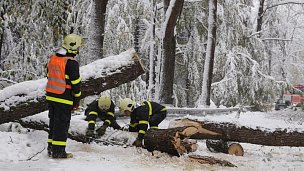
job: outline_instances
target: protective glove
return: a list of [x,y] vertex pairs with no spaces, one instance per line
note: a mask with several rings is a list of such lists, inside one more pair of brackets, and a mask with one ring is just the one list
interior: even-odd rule
[[75,111],[79,109],[79,98],[74,98],[73,100],[73,104],[72,111]]
[[142,143],[142,139],[136,139],[133,143],[132,145],[138,147],[142,147],[143,146]]
[[94,135],[94,130],[88,129],[87,128],[86,135],[88,137],[93,137]]
[[79,108],[79,103],[73,103],[72,112],[77,111]]
[[96,131],[99,136],[103,136],[105,134],[107,126],[105,125],[102,126],[96,130]]

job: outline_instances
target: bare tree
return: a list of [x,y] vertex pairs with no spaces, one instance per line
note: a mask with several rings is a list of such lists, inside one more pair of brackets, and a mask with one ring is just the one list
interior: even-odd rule
[[[2,50],[2,46],[4,39],[4,27],[2,22],[4,21],[4,15],[5,11],[4,13],[5,8],[2,8],[4,9],[0,11],[0,69],[3,69],[2,64],[2,52],[1,54]],[[4,4],[3,5],[4,7]]]
[[258,36],[259,37],[261,37],[261,33],[260,33],[262,29],[263,18],[264,8],[264,4],[265,0],[260,0],[258,15],[257,20],[257,27],[256,31],[259,33]]
[[212,79],[213,75],[214,57],[215,52],[216,36],[216,22],[217,4],[217,0],[209,0],[209,7],[208,26],[208,36],[206,54],[203,77],[203,84],[202,88],[201,101],[202,105],[210,105],[210,96]]
[[183,6],[184,0],[175,1],[165,0],[164,1],[164,9],[166,13],[165,18],[164,24],[163,47],[163,59],[161,81],[160,96],[160,100],[162,103],[171,104],[173,103],[173,83],[174,79],[175,61],[175,53],[176,45],[174,33],[174,29],[176,25],[177,20],[180,15],[183,8]]
[[96,32],[94,36],[95,41],[96,45],[95,50],[94,50],[96,54],[95,55],[100,58],[103,58],[103,45],[104,37],[105,19],[106,9],[108,2],[108,0],[95,0],[95,23],[94,23],[96,27]]

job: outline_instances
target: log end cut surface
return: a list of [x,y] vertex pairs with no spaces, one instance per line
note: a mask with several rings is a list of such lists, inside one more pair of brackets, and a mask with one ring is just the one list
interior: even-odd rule
[[232,143],[231,145],[230,143],[228,150],[228,154],[238,156],[242,156],[244,155],[244,151],[242,146],[238,143]]

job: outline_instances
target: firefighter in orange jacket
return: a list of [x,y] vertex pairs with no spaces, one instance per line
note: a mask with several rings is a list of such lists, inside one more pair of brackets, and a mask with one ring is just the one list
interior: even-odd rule
[[135,106],[135,102],[129,98],[126,98],[122,100],[121,99],[119,107],[120,111],[121,112],[131,117],[129,127],[129,131],[132,132],[138,132],[138,134],[137,138],[133,143],[133,145],[137,147],[141,147],[142,145],[142,141],[146,132],[148,128],[149,125],[151,130],[152,129],[158,129],[158,125],[165,119],[167,115],[167,111],[165,106],[162,105],[155,102],[150,101],[146,101],[142,102],[140,106],[136,107]]
[[53,158],[69,158],[73,157],[72,153],[67,153],[65,150],[68,132],[71,116],[71,111],[79,107],[79,102],[81,94],[80,87],[81,81],[79,71],[79,65],[75,58],[75,56],[79,53],[79,49],[82,44],[82,38],[75,34],[68,34],[64,39],[63,43],[62,48],[58,49],[55,54],[50,57],[47,68],[48,72],[48,79],[46,89],[46,99],[48,103],[49,115],[49,125],[48,146],[47,150],[49,155]]

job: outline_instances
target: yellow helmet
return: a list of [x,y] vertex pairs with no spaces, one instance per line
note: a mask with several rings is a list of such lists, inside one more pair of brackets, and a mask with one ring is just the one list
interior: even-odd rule
[[126,111],[126,110],[131,112],[133,111],[135,106],[135,103],[132,99],[128,98],[124,98],[126,99],[122,99],[120,102],[119,107],[120,112],[122,112]]
[[98,100],[98,105],[99,109],[103,110],[107,110],[110,109],[111,104],[111,100],[110,97],[106,96],[101,96]]
[[64,38],[64,40],[62,46],[64,48],[70,53],[75,53],[75,55],[78,51],[79,47],[81,47],[83,42],[82,38],[79,36],[75,34],[70,34],[68,35]]

